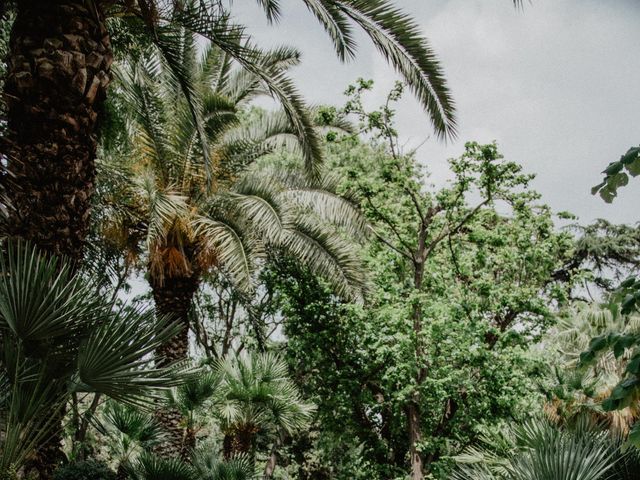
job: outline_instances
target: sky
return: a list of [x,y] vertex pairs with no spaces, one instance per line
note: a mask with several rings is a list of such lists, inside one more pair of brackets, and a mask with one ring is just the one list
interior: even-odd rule
[[[429,170],[432,184],[442,185],[448,177],[447,159],[462,154],[465,141],[497,142],[505,158],[521,163],[526,172],[537,174],[534,186],[554,210],[574,212],[584,224],[600,217],[616,222],[636,223],[639,219],[640,177],[621,190],[617,199],[610,206],[590,193],[591,187],[601,181],[601,171],[630,147],[640,143],[640,27],[640,0],[534,0],[523,10],[515,10],[510,0],[394,0],[396,5],[412,15],[438,54],[458,109],[459,135],[447,144],[436,139],[427,116],[408,91],[398,108],[398,130],[407,151],[418,146],[417,157]],[[267,25],[256,1],[236,0],[234,10],[237,20],[246,25],[250,33],[262,46],[295,45],[302,53],[302,63],[291,74],[309,103],[342,105],[344,89],[359,77],[375,80],[376,87],[367,101],[370,107],[378,106],[398,77],[362,33],[357,35],[359,47],[356,59],[345,64],[337,60],[328,37],[300,0],[281,0],[284,16],[276,26]]]

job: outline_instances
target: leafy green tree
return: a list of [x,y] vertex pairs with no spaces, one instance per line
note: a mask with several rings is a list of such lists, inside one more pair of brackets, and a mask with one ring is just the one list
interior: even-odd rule
[[[520,166],[503,160],[494,145],[468,144],[463,156],[450,162],[454,177],[450,187],[432,192],[424,187],[424,177],[413,156],[401,153],[393,123],[393,102],[402,94],[400,85],[391,94],[386,105],[371,113],[363,110],[361,96],[369,87],[368,81],[349,89],[351,98],[343,112],[358,115],[361,130],[372,138],[367,144],[351,138],[330,142],[330,162],[343,179],[343,187],[353,192],[371,225],[373,241],[363,253],[373,284],[362,308],[332,297],[323,287],[286,261],[277,262],[273,280],[281,289],[289,358],[298,381],[319,406],[321,432],[336,425],[334,431],[348,426],[362,444],[368,465],[361,478],[392,478],[404,472],[407,452],[412,459],[412,474],[419,479],[425,466],[436,478],[447,478],[447,455],[473,440],[481,424],[521,415],[531,397],[532,381],[540,365],[527,350],[555,320],[554,303],[566,301],[565,288],[556,284],[552,274],[566,261],[574,243],[568,233],[556,234],[551,213],[528,186],[532,177],[521,172]],[[334,457],[346,455],[345,437],[335,436]],[[353,473],[336,472],[346,478],[360,478]]]

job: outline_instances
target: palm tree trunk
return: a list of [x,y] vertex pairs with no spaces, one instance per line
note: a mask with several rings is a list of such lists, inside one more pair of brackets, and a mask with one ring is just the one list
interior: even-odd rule
[[230,428],[225,432],[223,440],[223,455],[226,460],[230,459],[239,454],[249,454],[252,450],[254,437],[258,430],[255,426],[249,425],[238,425]]
[[11,34],[8,72],[4,89],[7,106],[7,133],[3,139],[1,150],[7,159],[6,189],[11,206],[8,228],[11,235],[32,241],[46,251],[80,260],[88,227],[91,196],[94,188],[96,143],[96,124],[110,79],[109,70],[112,60],[110,43],[99,1],[87,2],[80,0],[18,0],[16,18]]
[[[195,274],[176,277],[166,277],[161,280],[152,279],[151,284],[157,315],[170,318],[180,324],[181,328],[179,333],[156,351],[157,363],[161,366],[173,362],[188,359],[189,351],[189,342],[188,338],[189,326],[189,315],[195,294],[199,286],[199,275]],[[188,459],[191,449],[191,439],[187,438],[182,415],[177,410],[163,407],[156,410],[156,417],[167,433],[166,439],[156,447],[156,452],[161,455],[178,456]]]
[[[7,131],[0,144],[0,155],[6,163],[7,173],[3,181],[10,207],[7,228],[10,235],[31,241],[49,253],[65,255],[76,261],[80,261],[87,231],[95,176],[96,124],[110,79],[109,70],[113,57],[99,2],[93,2],[91,10],[83,0],[18,0],[15,20],[11,34],[8,71],[4,87],[4,98],[7,108]],[[54,432],[44,444],[39,446],[33,464],[38,471],[41,479],[50,479],[53,471],[63,458],[59,428]]]

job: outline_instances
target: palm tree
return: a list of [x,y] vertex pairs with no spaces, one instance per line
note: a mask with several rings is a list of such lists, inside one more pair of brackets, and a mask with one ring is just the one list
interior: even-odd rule
[[[243,27],[230,21],[231,9],[219,0],[55,0],[15,0],[16,18],[12,28],[8,71],[4,91],[7,102],[8,129],[0,151],[8,161],[7,190],[12,208],[7,226],[11,234],[32,240],[47,251],[64,254],[75,261],[81,257],[88,226],[90,205],[94,184],[98,120],[111,78],[110,71],[113,60],[110,38],[110,25],[133,26],[142,33],[140,39],[154,44],[169,66],[186,98],[192,99],[194,86],[187,69],[179,62],[183,29],[208,39],[228,57],[236,60],[244,70],[259,77],[282,103],[297,136],[303,140],[303,151],[307,161],[320,158],[321,153],[310,117],[292,82],[281,70],[264,67],[262,50],[250,43]],[[413,90],[430,117],[439,136],[452,136],[455,131],[454,106],[436,56],[414,22],[387,0],[301,0],[329,33],[341,60],[355,55],[352,24],[360,26]],[[269,20],[274,21],[280,16],[279,1],[259,0]],[[205,141],[203,122],[196,104],[189,110],[201,141]],[[116,17],[122,21],[110,23],[107,18]]]
[[223,446],[224,457],[229,459],[241,454],[250,454],[253,450],[253,445],[256,435],[267,428],[288,434],[292,434],[305,428],[310,423],[315,407],[302,399],[296,387],[289,377],[286,362],[273,353],[267,353],[243,355],[237,358],[228,358],[216,362],[214,368],[221,373],[221,382],[216,390],[213,406],[215,414],[219,417],[224,435]]
[[[457,480],[554,480],[558,479],[575,480],[602,480],[610,478],[609,473],[617,462],[616,453],[606,435],[584,424],[572,431],[561,430],[545,420],[531,420],[521,425],[510,426],[498,434],[484,436],[481,447],[468,447],[464,453],[453,458],[459,463],[451,478]],[[618,456],[625,458],[624,454],[617,452]]]
[[[233,68],[223,52],[212,45],[197,62],[194,39],[186,34],[181,63],[190,66],[204,121],[207,156],[201,142],[197,142],[197,127],[175,83],[153,56],[119,72],[128,111],[132,114],[132,146],[128,158],[115,160],[123,179],[121,193],[106,218],[104,233],[131,253],[128,257],[134,259],[145,269],[158,313],[179,321],[182,327],[178,335],[158,350],[159,357],[169,362],[188,358],[189,311],[204,274],[211,268],[216,268],[232,279],[238,288],[250,291],[255,273],[264,262],[268,249],[283,249],[332,282],[340,295],[360,295],[362,284],[355,250],[335,228],[350,228],[352,236],[365,229],[357,211],[348,201],[334,194],[335,180],[328,177],[308,177],[300,173],[248,166],[254,159],[282,145],[295,149],[301,145],[284,113],[254,114],[244,122],[240,121],[242,106],[264,92],[266,87],[255,75]],[[180,414],[173,410],[160,410],[160,421],[172,434],[164,453],[176,454],[183,452]],[[282,69],[296,62],[296,52],[289,49],[280,49],[265,55],[264,63]]]
[[232,459],[222,461],[209,453],[199,452],[194,457],[193,464],[186,463],[177,458],[163,458],[147,453],[141,455],[136,463],[127,470],[132,480],[249,480],[254,478],[253,464],[247,456],[239,456]]
[[563,317],[548,335],[545,344],[549,351],[557,351],[557,364],[550,397],[545,406],[545,411],[549,417],[559,424],[570,422],[575,418],[585,414],[606,425],[614,435],[626,438],[629,434],[631,428],[640,416],[638,406],[633,404],[622,409],[611,411],[602,411],[601,402],[607,398],[624,377],[632,352],[624,352],[617,358],[612,350],[605,353],[589,368],[579,368],[581,353],[587,351],[593,338],[613,332],[630,333],[637,332],[640,325],[640,315],[614,315],[608,310],[594,305],[577,305]]
[[64,406],[72,393],[85,395],[102,394],[128,404],[142,404],[159,395],[157,391],[179,384],[175,369],[153,367],[148,355],[178,331],[178,327],[167,320],[154,321],[152,314],[129,309],[115,310],[98,295],[90,279],[72,273],[71,267],[24,243],[8,243],[0,254],[0,331],[4,345],[0,355],[0,409],[5,415],[4,430],[0,435],[0,471],[21,467],[29,459],[44,480],[50,478],[60,451],[61,419]]
[[116,461],[118,478],[127,478],[126,472],[128,467],[144,452],[149,450],[162,441],[162,431],[153,416],[133,406],[109,401],[102,412],[102,419],[98,425],[99,430],[107,439],[107,444],[109,452],[109,458]]

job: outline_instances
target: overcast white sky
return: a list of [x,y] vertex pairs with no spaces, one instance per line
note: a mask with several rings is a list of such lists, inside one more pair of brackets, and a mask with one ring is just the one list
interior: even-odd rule
[[[617,222],[638,222],[637,206],[640,200],[640,177],[622,191],[612,206],[590,195],[590,188],[601,180],[600,171],[629,147],[640,143],[640,27],[640,0],[536,0],[522,12],[514,10],[510,0],[394,0],[397,5],[413,14],[440,57],[458,107],[459,138],[445,145],[432,138],[419,149],[418,156],[433,174],[432,181],[438,184],[446,179],[446,159],[461,154],[465,140],[497,141],[506,157],[523,164],[528,172],[537,174],[536,187],[555,210],[568,210],[579,215],[583,223],[601,216]],[[370,104],[377,105],[397,77],[363,35],[359,36],[358,59],[345,65],[335,59],[330,40],[299,0],[282,0],[285,15],[278,26],[267,27],[253,1],[235,1],[238,18],[262,44],[291,44],[302,50],[303,62],[293,73],[297,84],[310,103],[342,104],[344,88],[359,76],[375,79],[378,84]],[[432,135],[431,125],[408,93],[400,106],[398,122],[402,139],[413,147]]]

